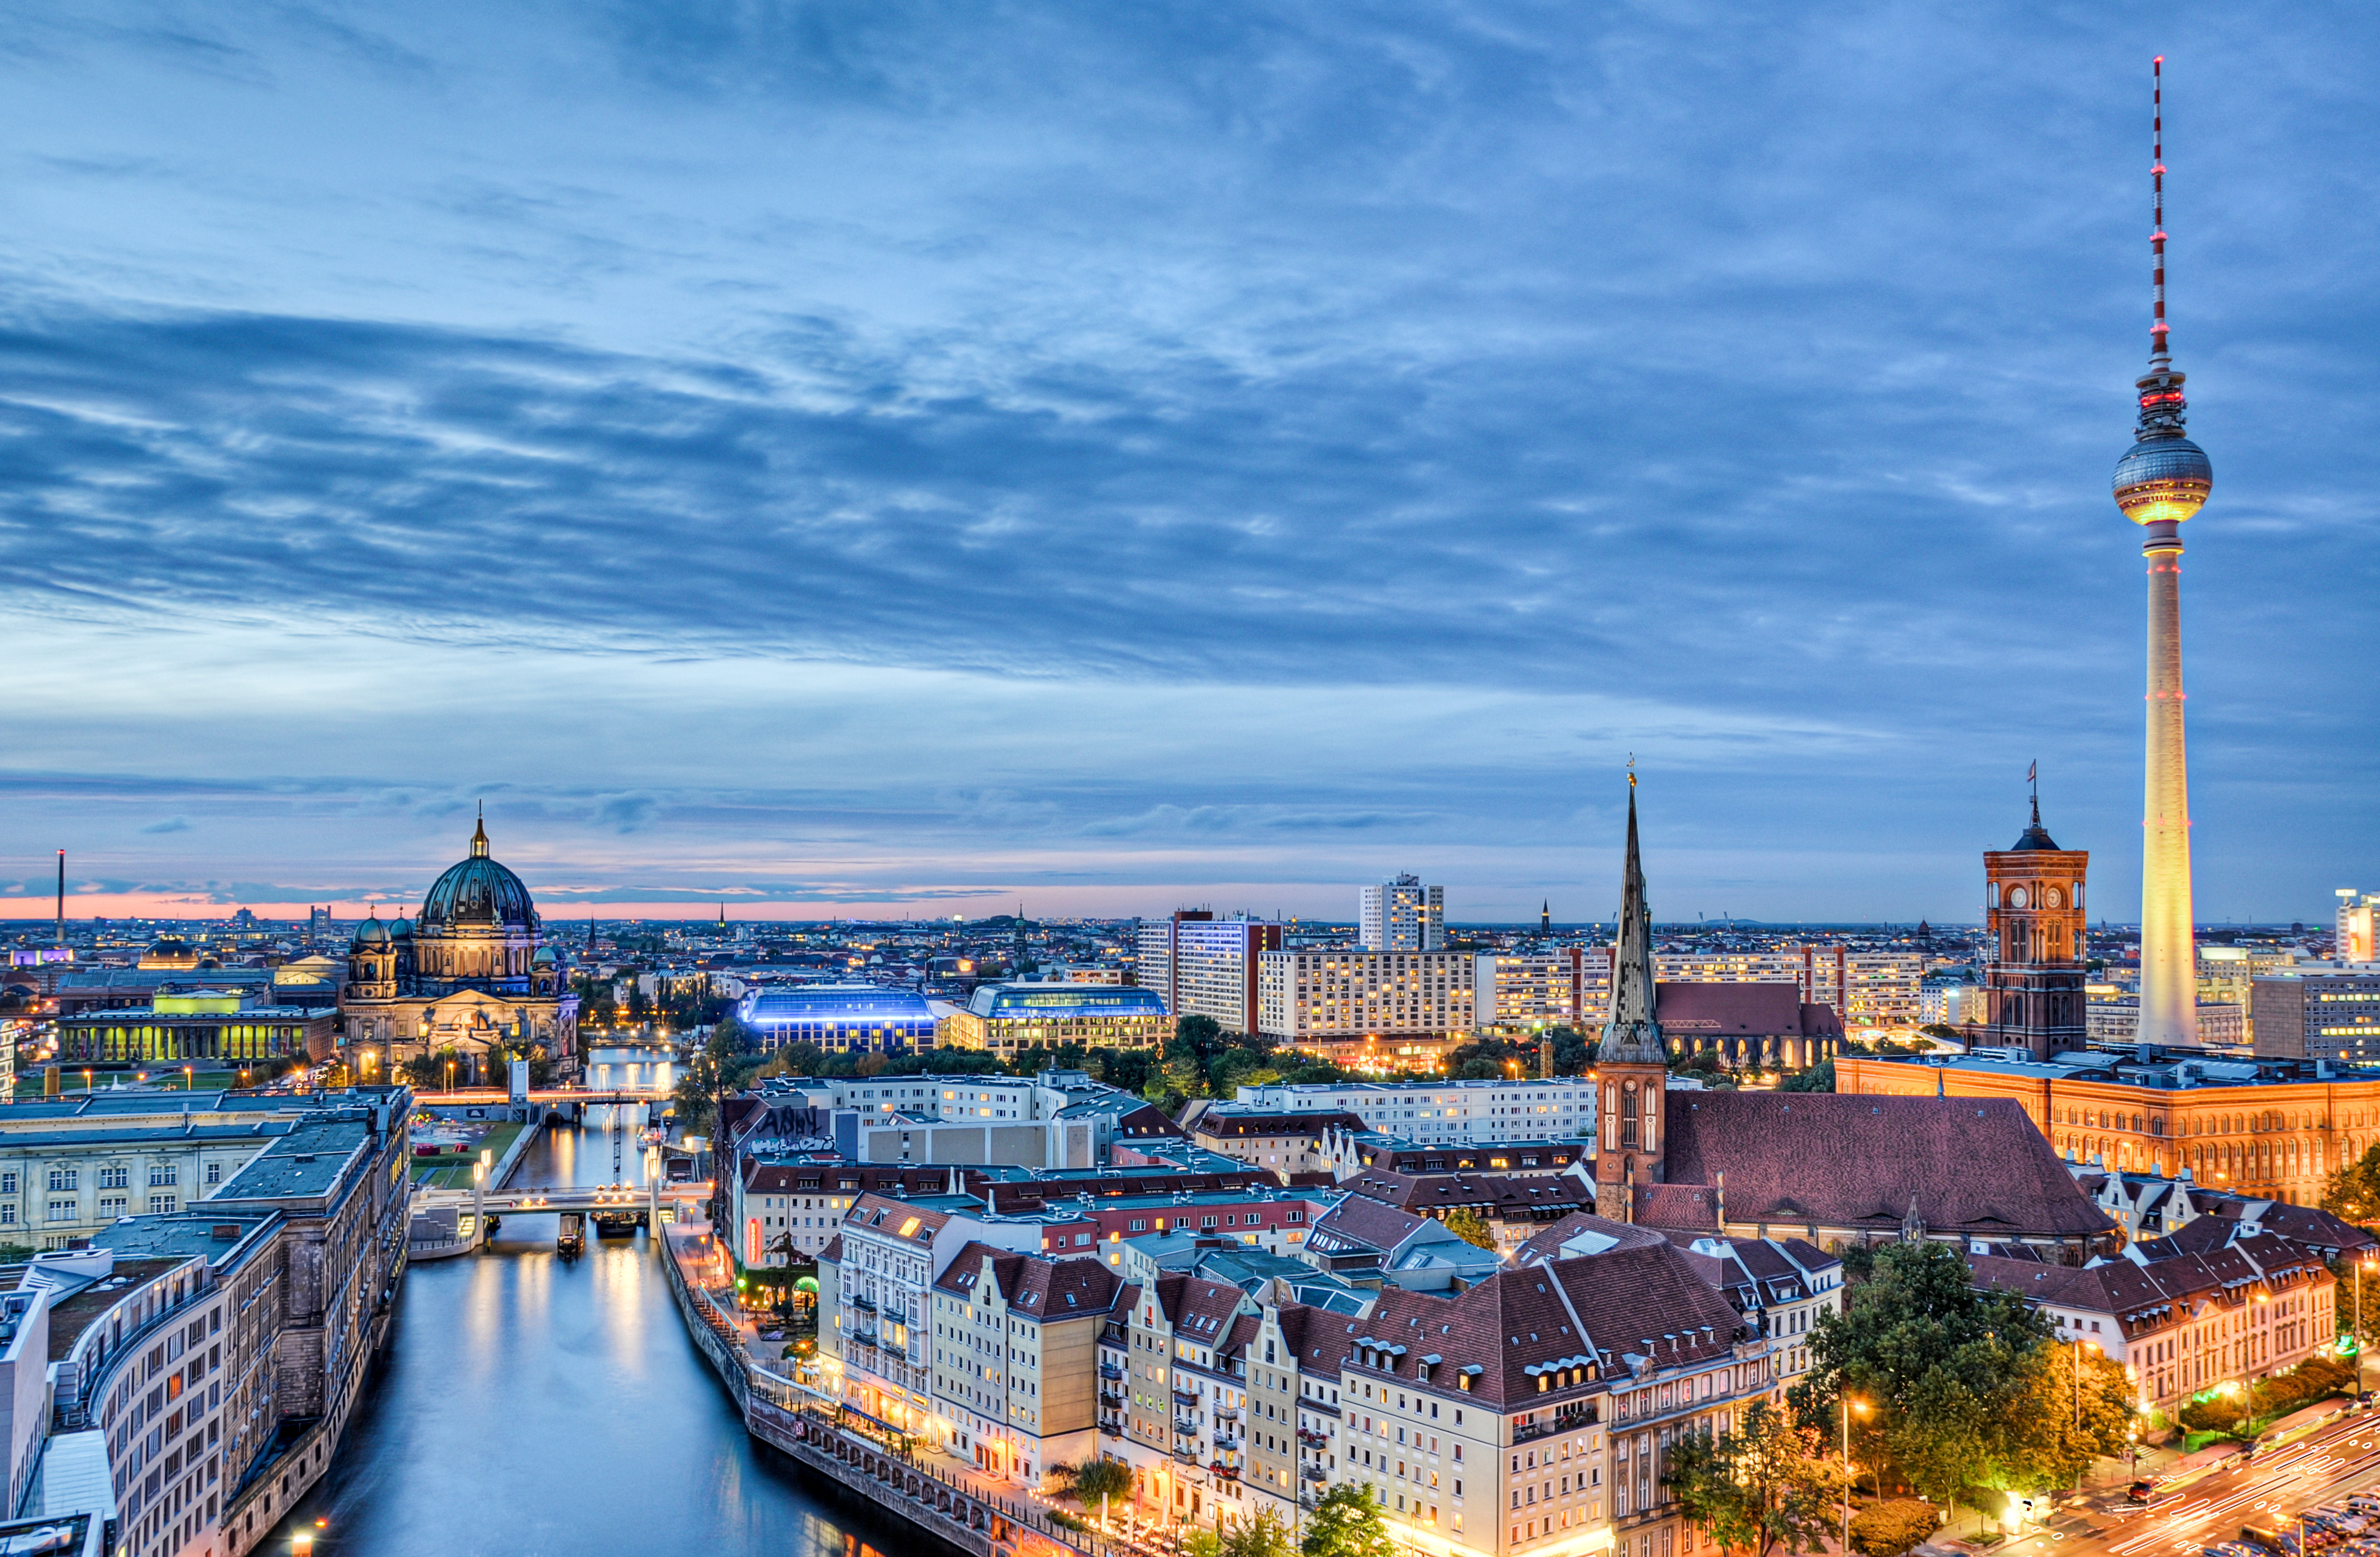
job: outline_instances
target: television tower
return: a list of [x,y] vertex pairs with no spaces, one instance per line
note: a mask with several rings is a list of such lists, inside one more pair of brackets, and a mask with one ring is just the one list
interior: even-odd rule
[[2149,370],[2136,381],[2139,407],[2134,448],[2120,460],[2112,477],[2113,496],[2123,514],[2144,528],[2148,583],[2148,625],[2139,1041],[2180,1045],[2195,1044],[2195,976],[2180,617],[2180,525],[2198,512],[2211,491],[2212,466],[2205,453],[2185,436],[2184,375],[2170,366],[2166,303],[2166,234],[2163,218],[2161,54],[2153,65],[2153,318]]

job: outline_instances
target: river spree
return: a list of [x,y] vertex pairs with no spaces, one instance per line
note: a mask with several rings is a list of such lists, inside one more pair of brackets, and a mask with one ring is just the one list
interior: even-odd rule
[[[834,1493],[746,1435],[724,1391],[686,1336],[645,1237],[588,1240],[588,1253],[573,1262],[553,1256],[554,1216],[506,1217],[494,1252],[417,1266],[407,1275],[391,1344],[331,1474],[261,1552],[284,1557],[295,1530],[325,1519],[314,1544],[321,1557],[583,1557],[600,1553],[837,1557],[927,1547],[914,1532]],[[524,1162],[516,1184],[612,1182],[613,1148],[598,1110],[589,1129],[550,1133]],[[628,1182],[642,1181],[632,1137],[622,1155]]]

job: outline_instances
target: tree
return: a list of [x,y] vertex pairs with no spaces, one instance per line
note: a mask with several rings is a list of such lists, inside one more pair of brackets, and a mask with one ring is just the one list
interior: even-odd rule
[[1851,1522],[1852,1547],[1864,1557],[1898,1557],[1931,1535],[1941,1524],[1940,1513],[1931,1504],[1917,1499],[1892,1499],[1858,1511]]
[[1779,1549],[1796,1554],[1823,1546],[1846,1490],[1844,1473],[1825,1456],[1819,1432],[1795,1424],[1788,1413],[1761,1399],[1750,1406],[1740,1430],[1721,1439],[1706,1432],[1686,1435],[1670,1451],[1666,1479],[1687,1518],[1706,1527],[1723,1550],[1767,1557]]
[[1098,1456],[1072,1466],[1052,1466],[1051,1474],[1061,1479],[1068,1490],[1087,1509],[1099,1503],[1102,1498],[1120,1501],[1131,1496],[1135,1478],[1130,1466],[1121,1461]]
[[1831,1092],[1836,1090],[1835,1062],[1830,1058],[1796,1073],[1780,1082],[1778,1090],[1782,1092]]
[[1319,1501],[1307,1523],[1300,1557],[1397,1557],[1378,1505],[1364,1486],[1343,1482],[1331,1487]]
[[2319,1208],[2360,1225],[2380,1224],[2380,1144],[2374,1144],[2353,1163],[2347,1163],[2326,1177]]
[[[1846,1395],[1864,1406],[1867,1415],[1854,1418],[1856,1460],[1890,1471],[1937,1503],[1951,1506],[1969,1489],[2036,1489],[2070,1479],[2074,1457],[2087,1442],[2109,1451],[2108,1414],[2086,1399],[2083,1426],[2073,1427],[2070,1397],[2063,1413],[2053,1412],[2060,1382],[2071,1396],[2074,1374],[2061,1371],[2046,1322],[2013,1293],[1974,1288],[1963,1259],[1948,1245],[1920,1241],[1876,1249],[1867,1278],[1851,1291],[1845,1310],[1822,1315],[1810,1341],[1813,1368],[1788,1396],[1803,1425],[1824,1432],[1836,1429]],[[2107,1378],[2095,1372],[2082,1379],[2085,1397],[2108,1395]]]
[[1492,1252],[1496,1247],[1495,1231],[1479,1213],[1470,1207],[1456,1207],[1447,1213],[1441,1220],[1444,1225],[1465,1242]]
[[1236,1522],[1221,1538],[1220,1557],[1293,1557],[1295,1550],[1290,1530],[1277,1513],[1268,1506]]

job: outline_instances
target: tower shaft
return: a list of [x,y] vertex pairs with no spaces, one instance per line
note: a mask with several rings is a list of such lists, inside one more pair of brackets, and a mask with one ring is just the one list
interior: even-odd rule
[[2139,1040],[2146,1044],[2196,1044],[2194,940],[2180,629],[2180,573],[2182,550],[2176,522],[2153,523],[2143,550],[2148,565],[2148,620]]

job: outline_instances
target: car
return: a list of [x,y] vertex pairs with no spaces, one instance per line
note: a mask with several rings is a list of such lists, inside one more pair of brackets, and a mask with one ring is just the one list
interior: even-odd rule
[[2139,1503],[2150,1503],[2155,1493],[2155,1484],[2151,1479],[2141,1479],[2131,1482],[2126,1491],[2127,1501]]

